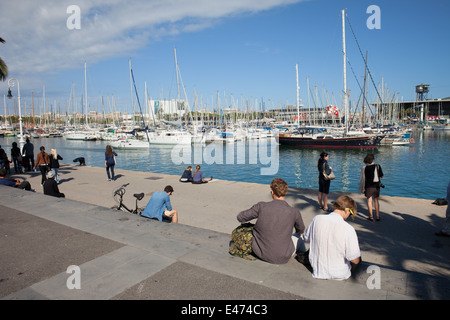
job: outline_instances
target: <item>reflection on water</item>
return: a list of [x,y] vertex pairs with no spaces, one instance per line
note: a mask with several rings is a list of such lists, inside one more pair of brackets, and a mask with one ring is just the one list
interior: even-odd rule
[[[263,146],[260,141],[253,141],[231,145],[208,145],[198,148],[165,146],[152,146],[147,150],[115,150],[118,154],[116,170],[124,169],[138,171],[181,175],[186,166],[200,164],[205,177],[212,176],[219,179],[269,184],[274,177],[283,177],[291,187],[318,189],[318,175],[317,162],[322,151],[329,153],[329,163],[333,168],[337,178],[331,182],[330,191],[358,192],[360,172],[365,155],[369,152],[375,153],[375,161],[381,165],[385,176],[383,182],[387,187],[381,191],[385,195],[431,199],[446,197],[446,189],[450,179],[449,171],[446,167],[450,154],[450,133],[443,131],[416,131],[410,136],[415,139],[415,145],[403,146],[379,147],[373,151],[361,149],[346,150],[336,149],[299,149],[281,146],[275,146],[269,142]],[[104,153],[107,141],[69,141],[62,138],[45,138],[31,140],[35,147],[35,155],[42,144],[48,152],[53,147],[65,159],[61,162],[72,163],[73,159],[81,156],[85,157],[88,166],[104,167]],[[16,140],[12,137],[0,138],[0,143],[9,156],[12,142]],[[264,175],[264,171],[275,174]]]

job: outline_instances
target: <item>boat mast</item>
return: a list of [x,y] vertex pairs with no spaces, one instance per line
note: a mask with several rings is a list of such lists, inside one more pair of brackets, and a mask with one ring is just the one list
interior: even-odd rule
[[296,83],[297,99],[297,104],[296,102],[297,110],[297,127],[299,127],[299,88],[298,71],[298,64],[296,64]]
[[367,50],[366,52],[365,69],[364,82],[363,93],[362,110],[361,122],[361,126],[364,127],[365,117],[365,106],[366,88],[366,83],[367,65]]
[[309,77],[306,78],[307,84],[308,100],[308,111],[309,117],[308,115],[309,121],[309,125],[312,125],[311,119],[310,115],[311,116],[310,98],[310,96],[309,81]]
[[[33,127],[34,129],[36,125],[35,122],[35,118],[34,107],[34,103],[33,90],[32,93],[32,111],[33,123]],[[6,111],[5,114],[6,116]]]
[[129,58],[129,64],[130,82],[130,89],[131,105],[132,119],[131,119],[133,127],[135,124],[134,118],[135,112],[134,104],[133,93],[132,74],[131,62],[131,58]]
[[347,87],[346,66],[346,56],[345,25],[345,10],[342,10],[342,23],[343,43],[343,68],[344,88],[344,104],[345,124],[345,135],[347,135],[348,129],[348,104]]
[[[176,107],[179,118],[181,119],[181,112],[179,107],[180,99],[180,91],[179,76],[178,65],[177,60],[176,49],[174,46],[174,52],[175,64],[177,80],[177,94]],[[182,124],[182,121],[181,122]]]
[[175,67],[176,67],[177,84],[177,100],[179,101],[181,97],[180,96],[179,78],[178,64],[177,61],[176,48],[174,48]]
[[86,78],[87,80],[86,71],[86,62],[85,60],[84,68],[85,92],[85,108],[86,115],[85,113],[86,121],[86,127],[88,127],[88,104],[87,89],[87,85]]

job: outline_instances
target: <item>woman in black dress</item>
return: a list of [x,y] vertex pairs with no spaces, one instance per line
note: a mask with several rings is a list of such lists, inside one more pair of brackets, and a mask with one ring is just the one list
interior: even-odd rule
[[327,174],[331,174],[332,167],[328,165],[328,161],[329,157],[327,152],[322,152],[318,161],[319,181],[319,191],[318,196],[319,208],[325,210],[323,211],[331,212],[332,210],[328,208],[327,201],[330,185],[330,180],[325,180],[323,173],[324,169]]

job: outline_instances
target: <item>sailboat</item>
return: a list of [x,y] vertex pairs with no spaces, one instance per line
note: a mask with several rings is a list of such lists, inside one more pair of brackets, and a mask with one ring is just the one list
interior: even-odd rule
[[[125,137],[121,139],[111,142],[111,146],[117,149],[149,149],[149,138],[147,130],[145,130],[147,136],[147,140],[143,140],[137,139],[137,135],[135,129],[131,132],[127,132]],[[134,84],[134,86],[137,100],[140,110],[143,123],[143,127],[146,128],[143,116],[139,98],[136,87],[134,81],[134,77],[133,72],[131,66],[131,59],[129,60],[130,80],[131,91],[132,107],[133,105],[133,98],[132,89]],[[133,113],[134,115],[134,110]]]
[[127,139],[129,138],[123,138],[125,139],[120,139],[115,141],[111,141],[110,145],[114,148],[117,149],[148,149],[150,144],[146,141],[133,138]]
[[[76,140],[91,141],[95,141],[100,137],[96,136],[95,132],[88,130],[71,130],[66,132],[65,131],[64,138],[67,140]],[[88,123],[87,109],[88,107],[87,91],[86,72],[86,63],[85,61],[84,67],[85,89],[85,94],[86,116],[86,126]]]
[[[168,145],[191,144],[193,140],[193,135],[186,130],[178,129],[165,129],[158,131],[149,134],[149,144]],[[177,83],[178,97],[176,101],[177,105],[177,109],[180,110],[180,106],[177,104],[183,104],[183,107],[186,100],[187,103],[187,107],[189,110],[189,104],[184,86],[182,82],[181,75],[178,65],[176,52],[176,48],[174,48],[175,66],[176,67]],[[185,98],[185,102],[181,100],[180,95],[180,80],[183,87]],[[197,134],[196,130],[194,130],[194,134]]]
[[[304,128],[291,132],[280,133],[278,137],[279,144],[288,146],[299,147],[324,148],[365,148],[372,149],[376,147],[384,137],[384,135],[348,135],[348,123],[345,124],[345,133],[342,135],[338,135],[320,132],[319,133],[317,128]],[[345,27],[345,10],[342,10],[343,47],[343,64],[344,68],[343,72],[344,76],[344,105],[346,123],[349,119],[348,114],[348,99],[346,73],[346,62]],[[298,99],[298,92],[299,88],[298,83],[298,74],[297,77],[297,101]]]

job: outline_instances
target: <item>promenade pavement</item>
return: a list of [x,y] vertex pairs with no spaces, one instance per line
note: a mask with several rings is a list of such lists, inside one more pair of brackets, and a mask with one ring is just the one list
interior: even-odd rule
[[[357,231],[364,263],[356,274],[346,281],[313,280],[309,270],[292,258],[286,265],[275,265],[260,261],[249,261],[227,254],[231,231],[238,225],[235,215],[259,201],[271,201],[269,185],[220,180],[201,185],[178,183],[178,176],[116,169],[116,181],[107,181],[104,168],[63,164],[60,170],[60,191],[66,194],[65,200],[43,195],[40,183],[40,173],[28,173],[12,175],[29,180],[36,193],[0,186],[0,298],[5,300],[24,299],[95,299],[219,300],[355,299],[360,300],[435,299],[450,299],[450,239],[434,236],[444,223],[445,207],[436,206],[429,200],[382,196],[380,200],[381,222],[368,222],[365,200],[361,195],[349,194],[358,202],[358,215],[354,221],[348,220]],[[167,185],[172,185],[175,191],[171,198],[172,206],[179,211],[179,224],[167,224],[111,209],[114,204],[112,194],[115,188],[129,182],[125,199],[126,206],[134,207],[133,193],[145,192],[145,197],[138,205],[145,206],[153,192],[162,190]],[[306,226],[317,214],[325,214],[317,206],[317,190],[290,188],[286,201],[300,210]],[[343,193],[331,192],[329,196],[330,208],[332,202]],[[81,288],[69,289],[79,283]]]

